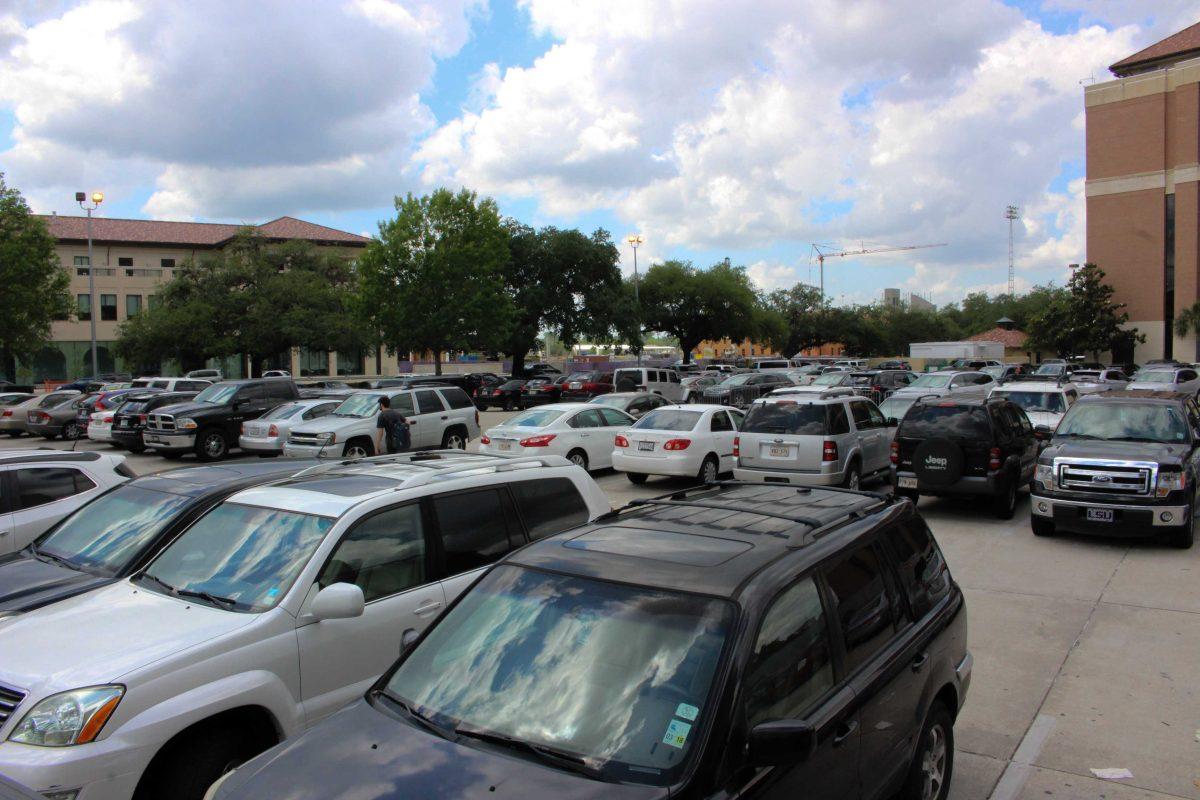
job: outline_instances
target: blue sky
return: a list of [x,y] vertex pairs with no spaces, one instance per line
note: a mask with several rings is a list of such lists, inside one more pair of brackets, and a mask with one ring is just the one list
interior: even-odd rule
[[[817,281],[812,242],[847,248],[947,242],[946,247],[828,261],[826,291],[838,303],[872,302],[887,285],[953,302],[969,291],[1003,289],[1007,268],[1006,204],[1022,206],[1018,238],[1019,287],[1062,278],[1067,263],[1084,259],[1082,78],[1107,79],[1106,65],[1194,21],[1195,8],[1179,0],[1150,4],[1127,0],[964,0],[959,2],[863,0],[851,9],[836,0],[613,0],[573,3],[544,0],[365,0],[308,6],[282,1],[142,4],[136,0],[77,0],[0,14],[0,168],[38,210],[74,214],[73,191],[104,188],[107,216],[260,222],[287,213],[351,231],[373,233],[395,194],[464,185],[497,199],[503,212],[530,224],[609,229],[618,240],[634,230],[646,236],[639,262],[681,257],[704,267],[729,256],[766,289]],[[212,59],[212,41],[220,41],[222,58]]]

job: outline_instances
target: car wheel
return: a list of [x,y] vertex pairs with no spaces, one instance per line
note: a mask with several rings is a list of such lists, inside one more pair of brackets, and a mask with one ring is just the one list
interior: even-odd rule
[[645,483],[648,477],[647,474],[641,473],[626,473],[629,481],[634,484],[640,485]]
[[507,412],[511,412],[513,409],[513,402],[509,399],[504,399],[502,407],[503,411]]
[[894,492],[896,496],[902,498],[907,499],[917,506],[920,496],[918,490],[906,489],[898,489]]
[[1181,529],[1170,534],[1168,541],[1172,547],[1180,549],[1190,549],[1194,542],[1194,533],[1195,521],[1194,516],[1189,518],[1189,524],[1185,526]]
[[166,745],[147,769],[134,793],[134,800],[147,800],[170,797],[174,800],[202,800],[211,785],[224,775],[257,755],[273,743],[266,732],[256,732],[250,726],[240,729],[230,724],[201,724],[190,732],[180,735]]
[[19,438],[25,435],[23,431],[10,430],[6,432],[10,437],[15,438]]
[[709,454],[705,459],[701,466],[697,477],[703,483],[714,483],[718,480],[719,468],[719,464],[715,456]]
[[160,452],[159,455],[169,460],[178,460],[183,457],[184,453],[180,452]]
[[228,453],[228,444],[224,434],[218,430],[209,430],[201,433],[197,440],[196,453],[199,459],[203,461],[216,461],[225,457]]
[[1042,537],[1049,537],[1055,535],[1055,526],[1053,520],[1035,516],[1031,516],[1031,528],[1034,535]]
[[81,438],[80,434],[81,434],[78,424],[74,422],[71,422],[64,426],[63,435],[64,438],[70,440],[75,440]]
[[344,446],[343,453],[343,458],[350,458],[355,459],[369,457],[374,454],[374,449],[367,442],[357,439],[349,442]]
[[861,476],[860,469],[857,463],[853,461],[848,468],[843,483],[843,487],[854,490],[860,489],[861,483]]
[[904,787],[898,796],[899,800],[944,800],[948,795],[953,773],[954,747],[953,720],[943,704],[937,702],[931,709],[923,727],[916,752]]
[[1003,493],[995,499],[994,511],[995,515],[998,519],[1005,520],[1011,519],[1014,515],[1017,503],[1018,481],[1014,474],[1008,478]]
[[41,437],[48,441],[52,441],[58,438],[58,434],[43,434]]
[[581,467],[586,472],[588,468],[588,461],[586,453],[581,450],[574,450],[567,454],[567,459],[574,465]]
[[450,449],[465,450],[467,443],[466,437],[462,433],[460,429],[450,429],[445,434],[442,443],[442,449]]

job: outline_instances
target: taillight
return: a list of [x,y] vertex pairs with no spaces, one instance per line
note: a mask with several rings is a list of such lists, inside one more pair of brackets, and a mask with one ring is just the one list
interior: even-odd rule
[[989,456],[988,469],[994,471],[1000,469],[1001,465],[1001,450],[998,448],[991,448],[989,452]]
[[836,442],[830,441],[825,441],[823,444],[822,457],[822,462],[837,462],[839,457],[838,448]]
[[624,448],[629,446],[629,441],[625,436],[621,435],[616,435],[614,441],[615,447]]
[[898,442],[892,440],[890,448],[890,462],[895,465],[899,463],[899,455],[900,447]]
[[736,457],[740,456],[740,437],[736,436],[733,441],[733,446],[732,455]]
[[279,435],[277,425],[271,424],[268,430],[268,437],[276,437]]
[[884,387],[882,386],[872,386],[872,391],[875,392],[882,392],[884,391]]
[[107,416],[102,420],[106,424],[111,424],[113,420],[113,416]]
[[499,396],[502,394],[501,390],[497,389],[493,391],[493,396]]
[[523,447],[545,447],[549,445],[552,440],[556,438],[556,434],[547,434],[527,438],[520,440],[519,444]]
[[148,414],[139,414],[138,419],[141,424],[146,424],[148,420]]
[[12,415],[12,411],[10,410],[6,410],[0,416],[7,417],[11,417]]
[[667,441],[664,445],[664,450],[669,451],[679,451],[686,450],[690,445],[690,439],[673,439]]
[[491,444],[491,439],[486,435],[482,435],[480,441],[482,445],[487,445]]

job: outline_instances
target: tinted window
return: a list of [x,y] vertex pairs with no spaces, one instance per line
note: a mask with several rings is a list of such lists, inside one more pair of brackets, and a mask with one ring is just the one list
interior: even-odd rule
[[444,410],[441,400],[436,392],[431,390],[423,390],[414,392],[415,397],[419,414],[435,413]]
[[338,403],[328,403],[309,408],[302,416],[302,419],[309,420],[325,416],[331,413]]
[[572,482],[565,478],[553,478],[534,481],[524,481],[511,484],[510,488],[514,496],[530,538],[536,539],[551,535],[584,523],[589,519],[589,512],[585,502]]
[[858,401],[850,403],[851,411],[855,424],[858,429],[871,429],[873,426],[867,406],[865,402]]
[[900,578],[914,615],[919,620],[950,592],[951,585],[950,574],[943,557],[927,526],[921,519],[914,517],[889,529],[885,535],[896,556]]
[[868,545],[858,549],[825,572],[846,648],[846,669],[849,673],[870,659],[886,645],[892,634],[894,621],[893,601],[890,597],[880,558],[873,546]]
[[587,410],[577,414],[568,421],[568,425],[573,428],[603,427],[603,421],[597,410]]
[[240,402],[265,400],[267,396],[267,386],[260,384],[243,385],[236,393],[236,400]]
[[600,408],[595,413],[599,413],[606,426],[629,426],[632,422],[626,415],[616,409],[608,408]]
[[1176,382],[1183,382],[1195,380],[1197,377],[1197,372],[1190,370],[1183,370],[1180,371]]
[[879,428],[886,427],[886,420],[878,408],[872,403],[868,402],[863,404],[866,406],[872,426]]
[[442,396],[451,409],[459,409],[473,406],[473,403],[468,395],[461,389],[454,388],[442,390]]
[[991,435],[987,412],[980,406],[937,405],[933,406],[916,405],[909,410],[901,423],[898,434],[899,436],[923,439],[938,437],[987,441]]
[[746,715],[749,726],[771,719],[800,719],[811,704],[834,685],[826,619],[817,587],[811,578],[806,578],[782,593],[772,604],[763,619],[746,679]]
[[356,584],[362,589],[366,602],[389,596],[423,584],[426,580],[426,546],[420,506],[414,503],[373,515],[354,528],[339,544],[321,573],[318,582],[322,588],[340,582]]
[[794,435],[824,435],[827,428],[826,407],[812,404],[802,405],[787,403],[760,403],[753,406],[746,417],[741,429],[745,433],[789,434]]
[[26,468],[15,470],[18,485],[17,510],[31,508],[59,500],[93,488],[95,484],[77,470],[68,468]]
[[715,432],[733,431],[733,427],[727,414],[721,410],[712,415],[710,426],[710,431]]
[[510,548],[504,503],[496,488],[477,491],[438,496],[433,502],[438,520],[447,576],[453,575],[487,565],[501,558]]
[[828,410],[828,434],[833,435],[844,434],[849,432],[849,421],[844,403],[835,403],[826,407]]

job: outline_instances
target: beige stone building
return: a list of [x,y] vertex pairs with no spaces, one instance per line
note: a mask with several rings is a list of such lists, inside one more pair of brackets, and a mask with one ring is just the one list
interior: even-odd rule
[[[86,217],[52,215],[43,217],[56,241],[60,264],[71,276],[70,291],[77,301],[78,319],[52,323],[52,343],[30,362],[0,365],[0,374],[14,375],[18,383],[64,380],[91,374],[90,314],[96,314],[97,353],[101,372],[127,371],[128,367],[115,357],[113,347],[120,324],[139,312],[155,305],[158,288],[173,277],[176,270],[192,259],[200,260],[226,246],[243,226],[227,224],[92,218],[92,237],[95,265],[88,264]],[[305,240],[354,258],[370,241],[365,237],[285,216],[253,227],[270,241]],[[278,367],[292,370],[294,375],[359,374],[376,371],[376,354],[313,353],[298,350],[280,355]],[[236,358],[210,364],[221,367],[229,377],[242,376],[243,366]],[[94,308],[89,300],[88,269],[94,267]],[[168,374],[179,365],[164,364],[161,371]]]

